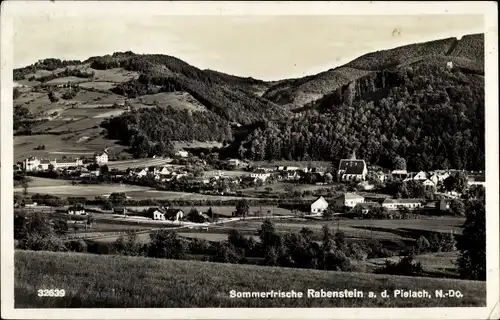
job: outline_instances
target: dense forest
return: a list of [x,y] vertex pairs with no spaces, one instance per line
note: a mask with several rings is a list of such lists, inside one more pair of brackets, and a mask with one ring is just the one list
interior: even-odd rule
[[193,112],[186,110],[177,110],[169,106],[167,107],[157,107],[151,108],[135,109],[125,113],[118,117],[111,118],[103,123],[102,127],[106,128],[108,133],[108,138],[121,140],[123,144],[131,146],[132,153],[137,157],[141,157],[162,154],[168,154],[172,152],[172,145],[169,141],[189,141],[193,140],[204,141],[219,141],[223,142],[232,140],[232,132],[228,122],[216,115],[210,112]]
[[242,143],[239,149],[240,156],[258,160],[282,159],[291,160],[327,160],[338,161],[355,151],[358,157],[366,160],[370,163],[390,168],[394,159],[399,156],[405,158],[409,169],[415,170],[447,168],[484,170],[484,77],[446,69],[444,66],[422,65],[413,68],[404,68],[391,72],[387,71],[369,75],[339,89],[317,103],[318,111],[310,111],[281,122],[267,122],[263,128],[257,128]]

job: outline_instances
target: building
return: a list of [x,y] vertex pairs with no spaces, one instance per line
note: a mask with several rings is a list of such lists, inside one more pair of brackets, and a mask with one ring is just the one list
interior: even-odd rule
[[358,204],[363,203],[365,199],[363,196],[353,193],[346,193],[336,198],[335,199],[335,207],[338,208],[349,207],[353,208]]
[[36,207],[37,206],[37,202],[34,202],[34,201],[30,199],[26,199],[25,201],[24,199],[23,206],[28,208],[32,207]]
[[425,186],[423,187],[429,188],[436,187],[437,184],[435,183],[430,179],[427,179],[421,183]]
[[390,210],[399,210],[402,206],[411,210],[419,208],[423,207],[422,206],[422,200],[420,199],[392,199],[386,198],[382,203],[382,207],[387,209]]
[[100,153],[96,153],[94,157],[96,163],[100,165],[109,163],[108,162],[108,156],[107,152],[104,152]]
[[168,208],[166,208],[165,213],[165,217],[170,220],[177,221],[182,220],[184,216],[184,212],[180,209]]
[[405,170],[394,170],[391,172],[391,176],[398,179],[404,179],[408,177],[408,172]]
[[423,181],[427,180],[427,174],[423,171],[418,172],[414,177],[413,175],[413,180],[416,180]]
[[433,173],[429,179],[431,181],[437,186],[440,180],[438,175],[434,173],[434,175]]
[[450,70],[453,69],[453,62],[451,61],[447,61],[446,64],[446,68]]
[[313,202],[310,206],[310,212],[314,214],[322,214],[328,207],[328,202],[321,196]]
[[239,159],[229,159],[227,163],[232,166],[239,167],[241,163]]
[[189,153],[186,151],[182,150],[178,150],[175,154],[176,156],[184,158],[188,157]]
[[166,220],[164,210],[163,210],[160,208],[153,208],[149,210],[153,220]]
[[68,214],[71,215],[86,215],[86,212],[83,206],[79,205],[73,205],[75,206],[70,206],[68,209]]
[[365,180],[368,172],[366,164],[364,160],[358,160],[354,159],[352,160],[348,159],[344,159],[340,161],[338,172],[337,171],[337,175],[340,181],[360,181]]
[[259,168],[260,169],[257,169],[250,174],[250,177],[255,179],[259,179],[263,181],[265,181],[269,178],[271,174],[263,169]]

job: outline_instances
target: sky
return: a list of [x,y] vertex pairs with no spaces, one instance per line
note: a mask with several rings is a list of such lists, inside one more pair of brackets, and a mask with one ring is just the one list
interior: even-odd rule
[[424,15],[379,15],[375,16],[357,15],[294,15],[262,16],[256,15],[190,16],[144,15],[139,20],[137,16],[110,16],[105,18],[89,14],[76,16],[46,16],[16,16],[13,20],[14,37],[13,41],[14,67],[23,67],[43,58],[76,59],[83,60],[91,56],[110,54],[119,51],[132,51],[136,53],[159,53],[174,56],[201,69],[212,69],[230,74],[267,80],[301,77],[330,69],[343,64],[365,53],[417,42],[427,41],[450,37],[460,37],[465,34],[484,32],[483,15],[444,14]]

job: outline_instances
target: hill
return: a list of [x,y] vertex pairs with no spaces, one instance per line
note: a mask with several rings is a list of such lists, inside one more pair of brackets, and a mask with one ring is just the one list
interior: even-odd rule
[[109,147],[123,154],[125,145],[133,156],[139,157],[170,153],[173,145],[212,141],[228,146],[223,152],[227,156],[238,156],[257,160],[322,160],[335,162],[355,152],[370,163],[390,168],[397,157],[406,158],[410,170],[440,169],[446,167],[475,170],[484,170],[484,34],[477,34],[410,45],[366,54],[340,67],[307,77],[270,82],[230,75],[211,70],[201,70],[179,59],[167,55],[120,52],[100,57],[92,57],[84,61],[63,61],[56,59],[46,59],[27,67],[14,70],[14,78],[18,86],[14,89],[15,158],[19,160],[30,154],[41,156],[91,154]]
[[371,73],[389,69],[398,68],[421,62],[436,65],[443,65],[448,61],[452,61],[457,65],[470,68],[484,73],[484,34],[466,35],[460,39],[451,38],[408,45],[386,50],[382,50],[366,54],[340,67],[307,77],[285,81],[270,87],[262,96],[280,105],[290,105],[294,107],[301,107],[321,98],[326,94],[336,89]]
[[[280,268],[225,264],[194,261],[168,260],[136,257],[45,252],[15,251],[15,308],[75,308],[82,307],[101,308],[124,307],[132,308],[159,307],[341,307],[447,307],[486,306],[486,282],[407,277],[354,273],[332,272],[315,270]],[[301,291],[307,296],[307,289],[322,290],[352,290],[363,291],[363,298],[336,299],[332,298],[265,299],[251,298],[230,298],[230,291],[235,290],[239,292],[251,291],[290,290]],[[379,293],[384,290],[426,290],[432,294],[433,298],[381,298]],[[41,299],[37,296],[37,288],[61,288],[65,290],[65,297]],[[435,298],[435,290],[459,290],[464,296],[460,299],[443,299]],[[377,294],[377,298],[367,298],[369,290]]]

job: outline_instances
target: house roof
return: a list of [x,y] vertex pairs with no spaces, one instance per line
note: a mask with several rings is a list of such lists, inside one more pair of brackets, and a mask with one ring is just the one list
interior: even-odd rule
[[364,199],[364,197],[360,195],[353,193],[345,193],[336,198],[337,199],[353,200],[358,199]]
[[50,164],[50,160],[43,159],[45,160],[41,160],[40,163],[43,164]]
[[166,217],[174,217],[180,212],[184,213],[183,210],[179,209],[169,208],[167,209],[166,209],[164,213]]
[[392,174],[396,174],[405,175],[409,173],[405,170],[394,170],[390,173]]
[[366,168],[366,164],[364,160],[355,160],[343,159],[340,161],[339,170],[346,172],[344,173],[347,174],[362,174],[364,169]]
[[327,202],[324,198],[325,197],[321,196],[317,198],[311,205],[312,205],[318,202],[319,201],[324,202],[322,201]]
[[478,175],[474,176],[470,176],[468,177],[468,181],[475,182],[473,181],[481,182],[485,182],[485,176],[483,175]]

